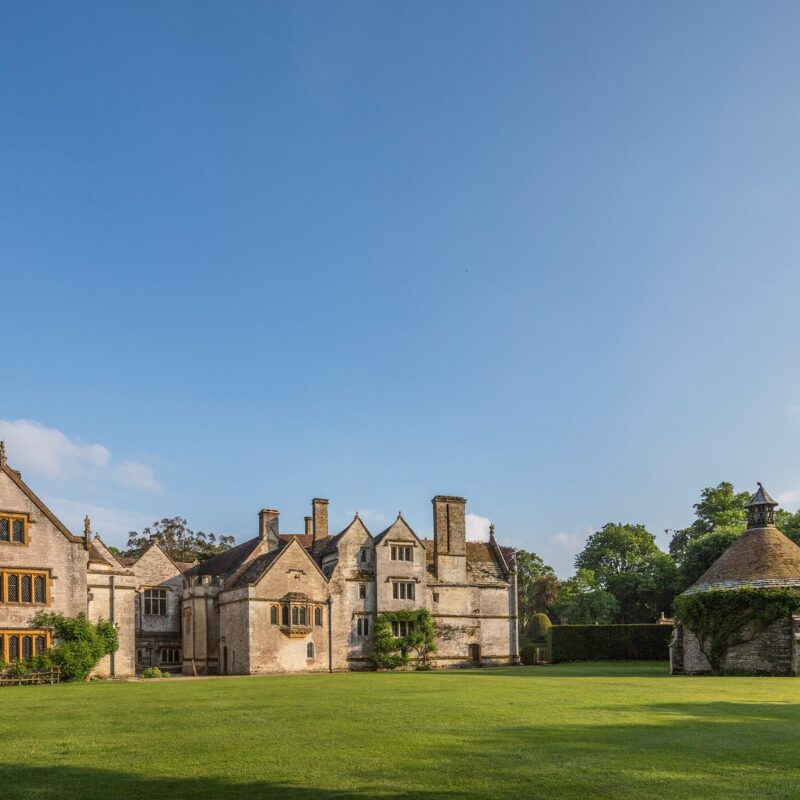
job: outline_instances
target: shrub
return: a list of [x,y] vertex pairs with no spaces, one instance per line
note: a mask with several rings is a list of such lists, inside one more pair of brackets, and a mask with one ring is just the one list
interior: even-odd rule
[[555,625],[548,630],[547,639],[548,658],[550,662],[589,660],[664,660],[668,658],[668,647],[673,629],[672,625],[650,624],[632,624],[630,625]]
[[[379,614],[374,629],[374,650],[372,658],[374,665],[379,668],[392,669],[409,664],[413,653],[417,668],[424,669],[428,667],[430,654],[436,651],[436,633],[432,616],[428,610],[404,611]],[[392,632],[391,622],[406,622],[414,627],[405,637],[395,637]]]
[[68,681],[81,680],[86,678],[104,656],[114,652],[119,648],[117,630],[112,623],[102,620],[95,624],[91,623],[83,613],[70,618],[56,613],[39,612],[32,621],[36,627],[51,628],[58,643],[46,654],[48,660],[39,662],[60,666],[62,679]]
[[535,661],[537,646],[530,643],[523,646],[520,651],[520,659],[522,664],[528,666],[533,665]]
[[164,673],[157,667],[146,667],[142,672],[142,677],[146,679],[159,678],[164,677],[166,673]]
[[534,615],[529,624],[526,632],[529,639],[535,641],[541,641],[546,639],[549,628],[552,627],[552,622],[547,614],[540,612]]

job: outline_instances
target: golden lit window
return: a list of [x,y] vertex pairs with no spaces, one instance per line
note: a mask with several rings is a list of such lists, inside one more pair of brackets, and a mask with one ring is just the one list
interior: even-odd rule
[[28,524],[26,515],[16,515],[5,512],[0,512],[0,543],[27,544],[27,540]]
[[0,569],[0,602],[9,603],[18,603],[30,605],[50,605],[50,580],[48,572],[40,571]]
[[41,630],[1,630],[0,635],[0,656],[6,663],[10,663],[21,660],[29,660],[36,654],[42,653],[50,647],[50,632]]

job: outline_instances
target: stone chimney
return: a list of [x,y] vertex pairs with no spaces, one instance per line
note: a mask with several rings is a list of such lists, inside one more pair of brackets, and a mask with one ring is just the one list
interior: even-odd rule
[[315,544],[328,536],[328,499],[314,498],[312,501],[312,523],[313,543]]
[[434,556],[435,567],[439,580],[450,583],[466,583],[466,549],[465,498],[450,496],[437,496],[433,498]]
[[259,513],[259,538],[268,540],[268,550],[271,551],[278,549],[279,545],[279,511],[271,509],[262,509]]
[[305,525],[305,529],[304,531],[305,535],[313,535],[313,518],[310,516],[306,516],[304,519]]

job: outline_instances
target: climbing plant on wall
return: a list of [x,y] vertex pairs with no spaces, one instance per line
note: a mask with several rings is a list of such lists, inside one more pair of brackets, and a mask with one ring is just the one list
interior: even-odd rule
[[677,619],[696,636],[701,650],[706,657],[713,673],[720,675],[723,671],[727,654],[730,648],[753,640],[771,624],[781,619],[786,619],[800,612],[800,592],[792,589],[780,588],[768,589],[749,587],[727,590],[713,590],[680,596],[674,601]]
[[[436,651],[436,640],[433,619],[429,611],[424,610],[389,612],[378,615],[374,630],[374,642],[373,661],[378,668],[394,669],[414,662],[418,669],[426,668],[429,664],[430,655]],[[407,629],[407,634],[395,637],[392,627],[392,622]]]

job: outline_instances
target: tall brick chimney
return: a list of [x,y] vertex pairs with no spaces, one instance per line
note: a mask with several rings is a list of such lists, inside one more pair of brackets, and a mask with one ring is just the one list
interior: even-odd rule
[[466,549],[465,498],[452,496],[435,496],[432,501],[433,506],[434,540],[434,557],[437,576],[441,581],[455,583],[466,583]]
[[312,524],[313,544],[328,536],[328,499],[314,498],[312,501]]
[[278,549],[279,545],[279,511],[271,509],[262,509],[259,513],[259,538],[268,540],[268,550],[271,551]]

